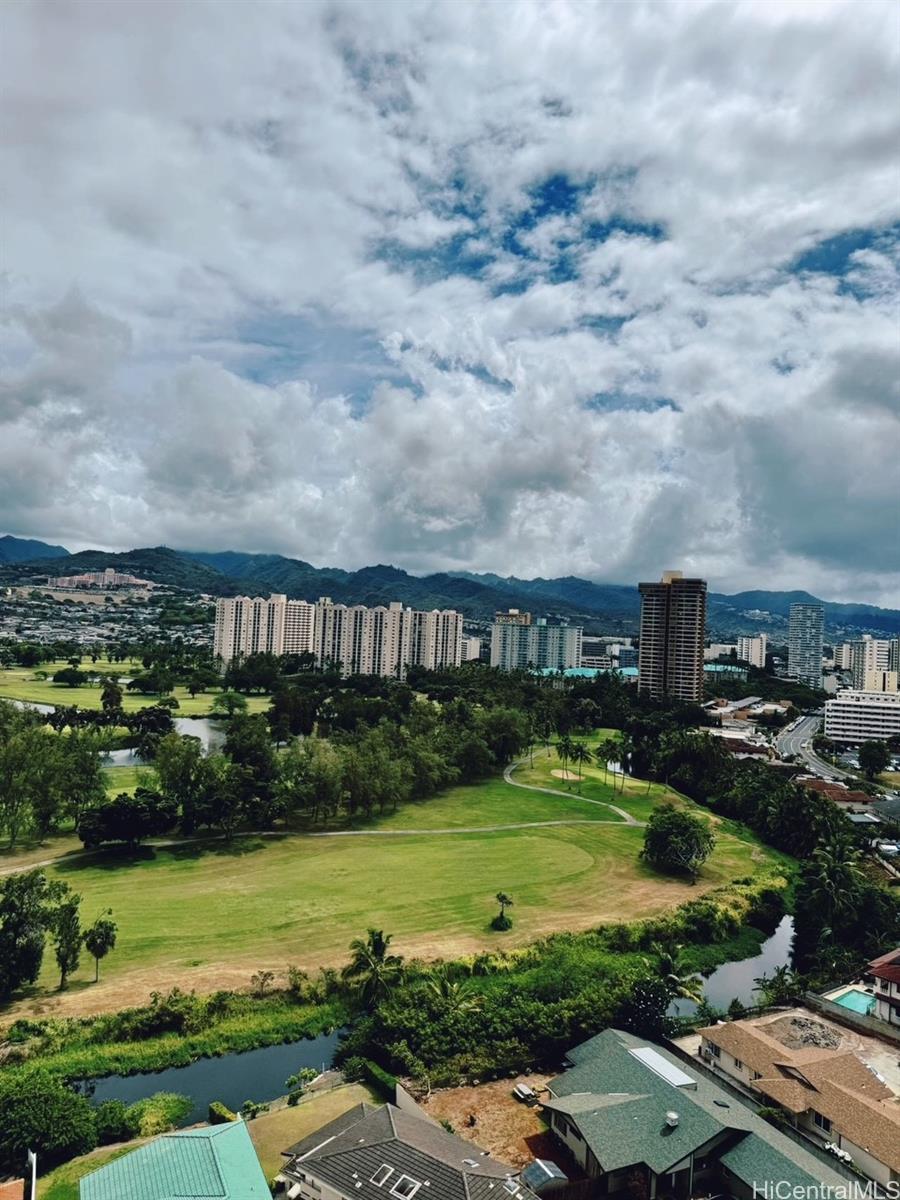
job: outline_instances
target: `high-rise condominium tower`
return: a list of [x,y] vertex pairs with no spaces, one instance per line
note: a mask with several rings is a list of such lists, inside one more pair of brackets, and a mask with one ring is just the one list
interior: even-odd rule
[[795,603],[790,606],[788,640],[788,675],[813,688],[822,688],[822,655],[824,624],[824,610],[822,604],[810,603]]
[[640,583],[641,610],[638,689],[655,698],[670,696],[687,702],[696,702],[702,700],[707,583],[703,579],[684,579],[680,571],[666,571],[659,583]]

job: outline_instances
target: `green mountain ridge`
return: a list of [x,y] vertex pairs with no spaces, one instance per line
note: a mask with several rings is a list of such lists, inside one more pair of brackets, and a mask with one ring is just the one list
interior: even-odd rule
[[[278,555],[241,552],[176,551],[164,546],[117,553],[89,550],[66,556],[65,569],[72,573],[111,566],[161,584],[220,596],[282,592],[291,597],[312,600],[327,595],[337,602],[376,605],[396,600],[417,608],[456,608],[471,620],[489,621],[495,611],[513,608],[582,621],[589,631],[627,634],[636,630],[639,613],[639,596],[636,586],[596,582],[573,576],[527,579],[490,573],[448,572],[417,576],[386,563],[351,571],[330,567],[318,568],[303,560]],[[809,593],[755,590],[729,595],[711,592],[708,598],[708,629],[715,637],[732,637],[743,632],[767,630],[775,640],[785,639],[790,604],[799,601],[824,603],[826,624],[833,635],[867,632],[895,635],[900,631],[900,611],[860,604],[819,601]],[[45,582],[40,576],[59,573],[60,558],[44,556],[27,562],[0,560],[0,583]],[[747,617],[753,611],[767,613],[768,617]]]

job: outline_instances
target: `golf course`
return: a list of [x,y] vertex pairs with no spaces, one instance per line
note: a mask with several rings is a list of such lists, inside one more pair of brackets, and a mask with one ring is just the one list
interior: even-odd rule
[[[260,968],[282,973],[290,962],[309,970],[344,962],[349,941],[372,925],[393,932],[398,951],[409,957],[451,957],[522,945],[549,933],[653,915],[739,878],[779,872],[783,859],[743,830],[698,809],[716,830],[716,847],[694,887],[685,879],[660,875],[640,859],[645,815],[662,799],[689,804],[660,785],[613,776],[594,764],[584,769],[583,778],[561,782],[556,752],[542,747],[501,778],[454,789],[354,828],[341,826],[320,831],[174,842],[144,846],[133,856],[113,848],[88,854],[73,848],[72,838],[43,848],[50,875],[66,881],[81,897],[85,917],[110,907],[120,930],[117,947],[104,963],[100,984],[93,984],[93,965],[85,956],[66,993],[56,993],[53,960],[48,954],[38,988],[23,1001],[29,1009],[73,1014],[114,1008],[144,1000],[150,991],[176,985],[205,991],[242,985]],[[514,898],[512,931],[500,935],[488,928],[501,889]]]

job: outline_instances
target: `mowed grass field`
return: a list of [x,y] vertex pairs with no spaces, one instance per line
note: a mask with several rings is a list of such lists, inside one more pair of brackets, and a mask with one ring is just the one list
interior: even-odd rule
[[[38,668],[11,667],[0,671],[0,698],[51,705],[76,706],[86,709],[100,709],[102,688],[96,684],[84,684],[73,688],[52,683],[52,677],[55,672],[70,665],[66,660],[41,664]],[[185,687],[177,686],[172,693],[179,705],[176,716],[190,716],[205,715],[210,712],[219,690],[199,692],[193,698]],[[143,669],[138,662],[115,663],[101,658],[95,665],[87,657],[78,669],[86,673],[104,675],[130,677]],[[158,702],[159,697],[129,692],[123,684],[123,710],[133,712]],[[247,696],[247,712],[265,712],[268,708],[270,698],[266,695]],[[46,674],[46,679],[38,678],[38,672]]]
[[[572,795],[548,796],[495,781],[451,791],[381,819],[360,833],[239,838],[231,845],[213,842],[144,850],[132,860],[110,851],[58,861],[49,871],[82,895],[85,917],[110,906],[119,925],[119,944],[103,966],[101,984],[92,984],[92,965],[86,957],[68,992],[56,997],[52,954],[47,954],[41,984],[46,991],[23,1002],[28,1010],[87,1012],[144,1000],[150,990],[176,985],[204,990],[244,985],[260,967],[282,972],[290,962],[308,969],[345,962],[348,942],[373,926],[394,934],[396,950],[406,956],[449,957],[520,945],[551,932],[652,915],[700,895],[712,888],[784,862],[749,836],[706,814],[717,827],[717,845],[697,884],[657,874],[640,860],[643,827],[608,821],[609,811]],[[500,935],[488,929],[500,889],[514,896],[513,931]],[[540,821],[568,821],[536,828],[490,830],[488,826]],[[477,832],[439,833],[443,829],[473,829]]]

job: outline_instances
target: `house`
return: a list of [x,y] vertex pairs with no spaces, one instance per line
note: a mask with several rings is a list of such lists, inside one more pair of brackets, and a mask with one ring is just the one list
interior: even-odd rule
[[424,1200],[537,1200],[537,1196],[521,1179],[514,1169],[498,1162],[469,1142],[453,1135],[426,1118],[388,1104],[377,1109],[363,1102],[283,1152],[287,1161],[281,1171],[288,1200]]
[[867,974],[873,976],[876,982],[876,1005],[873,1015],[893,1025],[900,1026],[900,947],[870,962],[867,969]]
[[[760,1098],[762,1103],[779,1107],[798,1131],[823,1145],[830,1143],[850,1154],[856,1168],[881,1185],[900,1182],[900,1098],[887,1084],[883,1075],[853,1051],[854,1034],[837,1035],[831,1027],[809,1015],[774,1014],[766,1017],[722,1023],[700,1030],[702,1058]],[[791,1020],[798,1030],[810,1030],[809,1045],[789,1034]],[[897,1055],[885,1046],[885,1064]]]
[[271,1194],[245,1123],[238,1121],[220,1125],[180,1131],[162,1136],[84,1176],[80,1182],[79,1200],[270,1200]]
[[681,1200],[692,1195],[722,1193],[744,1200],[777,1193],[773,1189],[785,1183],[805,1190],[821,1184],[846,1189],[847,1179],[822,1157],[798,1144],[757,1115],[753,1109],[716,1082],[702,1069],[688,1065],[672,1052],[626,1032],[609,1029],[568,1052],[569,1069],[549,1084],[550,1098],[543,1103],[552,1130],[597,1185],[597,1195],[668,1196]]

